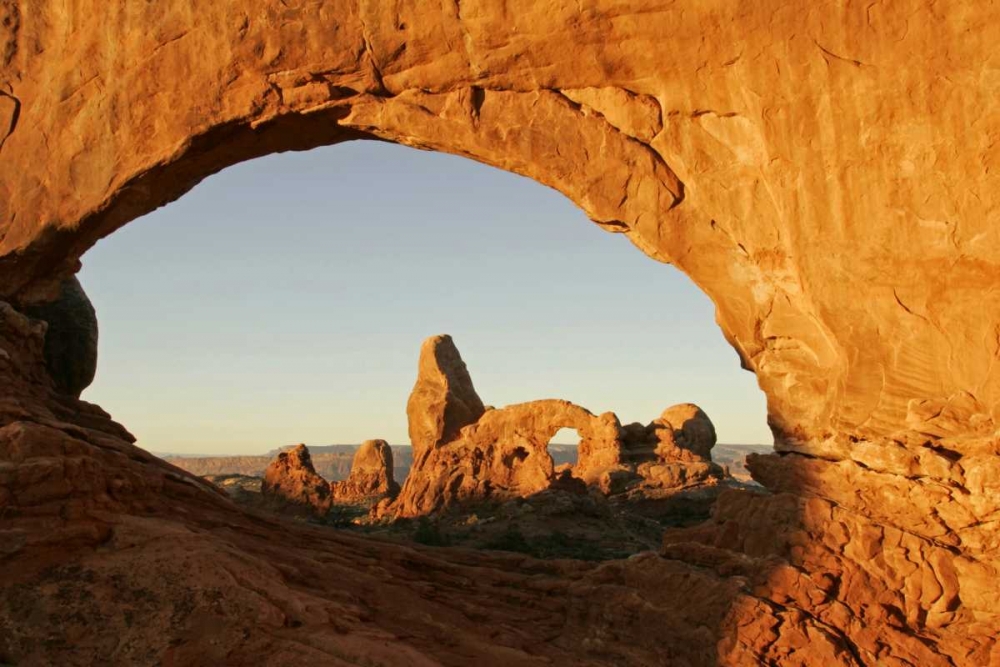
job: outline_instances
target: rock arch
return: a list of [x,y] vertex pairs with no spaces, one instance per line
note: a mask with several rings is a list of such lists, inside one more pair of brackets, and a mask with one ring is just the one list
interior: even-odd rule
[[510,405],[498,409],[483,404],[475,389],[469,372],[450,335],[429,337],[421,346],[417,379],[408,401],[407,410],[413,455],[413,464],[400,493],[394,502],[378,508],[382,515],[415,517],[446,508],[454,503],[492,501],[528,496],[551,487],[554,479],[554,468],[548,445],[554,435],[565,426],[580,432],[582,451],[620,449],[620,424],[613,412],[597,416],[580,406],[561,399],[545,399]]
[[[750,466],[775,497],[720,509],[717,534],[674,534],[667,554],[757,581],[752,595],[731,579],[711,580],[716,606],[693,626],[719,628],[718,652],[684,654],[694,662],[789,659],[804,643],[823,664],[984,664],[996,656],[1000,603],[995,590],[1000,447],[997,440],[1000,289],[997,168],[992,138],[1000,128],[988,55],[997,38],[997,9],[978,5],[945,11],[915,0],[886,5],[759,3],[597,4],[469,2],[430,6],[413,0],[366,2],[100,3],[70,12],[50,0],[0,0],[0,288],[3,348],[2,479],[4,553],[38,577],[40,563],[90,558],[78,550],[129,533],[114,516],[171,515],[155,494],[226,517],[208,490],[127,444],[128,434],[97,408],[57,393],[43,366],[44,328],[16,311],[52,299],[92,243],[228,165],[267,153],[373,137],[459,154],[528,176],[562,191],[607,230],[626,234],[644,253],[682,268],[715,301],[719,326],[768,395],[769,417],[782,456],[757,457]],[[682,616],[667,616],[660,642],[632,644],[662,658]],[[560,627],[575,628],[570,612],[553,612]],[[738,623],[741,614],[767,619],[751,627]],[[665,578],[677,565],[648,564]],[[1,657],[27,649],[0,644]],[[272,599],[292,599],[279,585]],[[45,551],[61,540],[76,547]]]

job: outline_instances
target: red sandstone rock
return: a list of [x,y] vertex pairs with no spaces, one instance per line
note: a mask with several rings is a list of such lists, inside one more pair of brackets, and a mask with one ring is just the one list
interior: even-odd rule
[[462,427],[473,423],[484,413],[484,407],[474,388],[467,369],[449,335],[431,337],[425,341],[421,349],[418,367],[418,377],[407,404],[409,432],[415,462],[435,447],[456,437]]
[[[718,508],[712,524],[671,536],[667,560],[649,556],[589,569],[444,551],[431,554],[274,524],[238,511],[208,486],[144,453],[100,409],[56,392],[43,360],[44,327],[0,303],[0,660],[17,664],[165,664],[377,660],[387,664],[987,665],[1000,662],[998,423],[1000,399],[996,313],[1000,307],[996,86],[991,54],[1000,36],[999,8],[989,3],[829,3],[747,2],[467,4],[312,2],[143,3],[0,0],[0,297],[19,306],[52,298],[96,240],[178,196],[223,167],[260,155],[369,136],[459,154],[534,178],[563,192],[604,229],[625,234],[642,252],[682,269],[715,301],[719,326],[768,397],[769,419],[783,453],[751,459],[754,475],[777,494],[734,497]],[[413,440],[438,445],[447,424],[428,424]],[[475,405],[451,425],[476,420]]]
[[668,450],[662,454],[673,455],[675,446],[691,452],[701,460],[711,461],[711,451],[717,441],[715,429],[710,419],[698,406],[689,403],[676,405],[666,409],[652,425],[662,449]]
[[[549,399],[487,409],[477,420],[466,423],[451,439],[440,437],[415,443],[414,463],[396,502],[377,506],[377,516],[411,517],[436,512],[454,505],[531,496],[554,486],[575,489],[590,483],[607,495],[624,494],[645,497],[659,497],[696,486],[715,483],[726,474],[710,461],[710,450],[716,440],[710,419],[696,406],[685,404],[664,411],[677,425],[662,417],[645,428],[634,424],[624,430],[613,412],[598,416],[567,401]],[[464,406],[475,396],[468,371],[450,336],[436,336],[424,342],[421,351],[417,383],[407,407],[411,433],[426,434],[425,424],[435,425],[435,433],[443,432],[442,424],[457,423],[447,415],[469,415]],[[564,472],[557,476],[546,446],[561,428],[574,428],[580,435],[577,462],[570,475],[581,483],[577,485]],[[445,392],[442,387],[463,387]]]
[[301,444],[294,448],[279,454],[266,469],[261,488],[261,494],[264,500],[273,502],[281,505],[308,509],[321,516],[329,511],[333,499],[329,483],[315,472],[308,449],[305,445]]
[[392,448],[385,440],[368,440],[363,443],[354,455],[349,477],[345,480],[330,484],[333,500],[339,503],[374,503],[385,497],[395,497],[399,492],[399,486],[394,480]]

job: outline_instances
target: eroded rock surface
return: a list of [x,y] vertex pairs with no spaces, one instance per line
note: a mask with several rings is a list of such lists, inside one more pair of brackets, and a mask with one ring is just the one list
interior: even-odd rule
[[308,448],[302,444],[291,449],[280,453],[266,469],[261,488],[261,494],[264,500],[280,505],[286,505],[310,510],[319,516],[329,511],[333,498],[329,483],[315,471]]
[[[259,663],[364,657],[390,664],[661,664],[986,665],[1000,661],[998,464],[1000,256],[997,84],[992,53],[1000,37],[1000,9],[990,3],[833,3],[747,2],[469,4],[239,1],[201,4],[0,0],[0,499],[0,628],[0,660],[16,664]],[[43,361],[44,326],[22,315],[25,305],[51,300],[96,240],[176,197],[221,168],[260,155],[369,136],[459,154],[531,177],[564,193],[604,229],[625,234],[643,253],[681,268],[715,301],[717,323],[765,392],[780,454],[752,458],[748,467],[774,494],[720,506],[712,524],[671,535],[666,559],[652,556],[590,568],[408,550],[277,525],[238,511],[206,485],[142,452],[101,410],[57,391]],[[420,442],[440,443],[445,424],[421,427]]]
[[353,459],[350,474],[346,480],[330,483],[332,495],[334,502],[363,504],[377,501],[385,497],[395,497],[399,492],[399,487],[394,478],[393,452],[389,444],[383,440],[367,440],[359,447]]
[[442,443],[453,439],[463,427],[475,422],[484,413],[484,406],[475,389],[467,369],[449,335],[431,337],[424,342],[420,352],[418,377],[407,404],[409,432],[415,462]]
[[57,298],[50,302],[37,304],[27,310],[32,317],[44,321],[47,325],[45,336],[45,352],[46,366],[56,385],[60,390],[78,398],[83,390],[91,384],[96,374],[98,350],[98,324],[94,308],[76,277],[71,277],[62,282]]
[[[397,501],[378,507],[381,516],[411,517],[429,514],[456,505],[524,498],[554,487],[573,489],[573,478],[596,487],[609,496],[624,494],[645,498],[672,494],[690,487],[715,483],[726,476],[723,470],[711,462],[710,451],[715,442],[715,430],[706,414],[691,403],[672,407],[646,428],[637,424],[623,430],[616,415],[610,412],[598,416],[566,400],[550,399],[486,409],[477,420],[468,421],[467,403],[483,404],[472,388],[471,376],[450,336],[434,336],[422,344],[416,385],[407,407],[411,433],[423,438],[425,424],[449,424],[449,415],[462,414],[461,427],[451,429],[453,438],[438,437],[433,443],[414,441],[414,463]],[[547,447],[553,436],[562,428],[572,428],[580,434],[577,465],[556,472]],[[443,392],[439,387],[463,386],[464,392]],[[454,372],[462,383],[447,379]],[[432,402],[425,399],[429,393],[436,398]],[[444,368],[437,360],[447,359]]]

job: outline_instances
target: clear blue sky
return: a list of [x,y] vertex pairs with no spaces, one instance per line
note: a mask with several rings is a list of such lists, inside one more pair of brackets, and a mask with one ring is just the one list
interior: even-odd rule
[[208,179],[178,201],[128,225],[101,242],[84,257],[80,277],[97,310],[101,328],[99,368],[95,383],[83,394],[125,424],[149,451],[185,453],[258,453],[291,443],[351,443],[374,437],[407,444],[405,404],[414,381],[420,342],[429,335],[447,332],[454,337],[485,403],[497,406],[543,398],[566,398],[596,412],[615,411],[623,422],[649,421],[674,402],[696,402],[713,418],[722,443],[769,443],[764,396],[716,327],[712,303],[678,269],[650,260],[621,236],[603,232],[561,194],[528,179],[457,157],[366,140],[242,163]]

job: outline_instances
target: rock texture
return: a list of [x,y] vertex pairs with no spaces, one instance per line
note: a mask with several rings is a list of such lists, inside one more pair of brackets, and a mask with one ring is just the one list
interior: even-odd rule
[[[991,8],[941,14],[915,0],[880,9],[837,5],[805,12],[773,0],[748,10],[736,1],[645,11],[642,5],[548,4],[511,16],[496,8],[428,14],[420,3],[388,6],[328,2],[285,8],[250,0],[202,11],[110,2],[93,12],[66,13],[50,0],[34,2],[26,19],[21,0],[4,0],[13,19],[5,26],[0,165],[0,296],[27,301],[53,291],[97,238],[183,193],[213,171],[255,155],[371,136],[464,155],[530,176],[565,193],[606,229],[627,234],[645,253],[683,268],[717,302],[719,323],[769,395],[772,424],[785,436],[811,437],[844,430],[860,437],[887,437],[910,417],[917,423],[968,393],[967,413],[992,424],[1000,383],[987,370],[995,357],[995,323],[969,313],[997,311],[1000,298],[987,289],[1000,235],[987,221],[995,203],[989,165],[992,115],[981,112],[991,98],[992,78],[979,76],[996,30]],[[972,175],[967,190],[951,190],[942,174]],[[974,116],[984,125],[979,132],[952,131]],[[598,155],[602,168],[580,173]],[[607,41],[628,43],[608,54]],[[950,269],[930,271],[925,259]],[[115,26],[119,39],[97,27]],[[922,52],[920,66],[905,56]],[[157,100],[172,100],[169,115]]]
[[349,476],[346,480],[330,483],[332,495],[335,502],[364,504],[379,500],[385,497],[395,497],[399,492],[400,486],[395,482],[394,475],[393,453],[389,444],[383,440],[368,440],[361,445],[354,456]]
[[429,451],[443,443],[455,438],[461,428],[475,422],[484,412],[484,406],[474,388],[470,375],[450,336],[444,335],[429,338],[423,343],[418,362],[419,367],[417,380],[408,400],[407,413],[410,437],[414,460],[420,459]]
[[261,486],[261,497],[265,504],[287,511],[303,510],[318,516],[325,516],[334,504],[370,505],[382,499],[395,497],[399,491],[399,485],[395,482],[393,472],[393,456],[391,448],[384,440],[368,440],[355,451],[349,476],[345,480],[329,482],[318,474],[313,464],[309,448],[302,444],[278,454],[266,468]]
[[281,505],[289,505],[310,510],[318,515],[323,515],[329,510],[333,499],[329,483],[315,471],[308,448],[301,444],[290,450],[279,454],[266,469],[260,492],[265,500]]
[[622,428],[618,438],[602,449],[581,445],[580,458],[574,470],[575,474],[588,483],[596,483],[606,495],[624,494],[631,499],[664,497],[685,489],[714,484],[728,476],[720,466],[713,463],[711,452],[716,443],[714,426],[708,417],[698,406],[691,404],[679,404],[666,409],[661,416],[646,426],[638,423],[629,424]]
[[[475,420],[466,405],[482,406],[460,354],[449,336],[434,336],[423,343],[418,364],[418,377],[407,407],[411,433],[418,438],[413,441],[414,463],[397,501],[378,507],[381,516],[410,517],[424,515],[457,505],[528,497],[551,488],[575,489],[591,483],[607,495],[627,494],[645,497],[670,494],[694,486],[715,483],[726,475],[721,468],[711,463],[710,452],[715,443],[715,432],[710,420],[697,406],[686,404],[670,408],[646,428],[636,424],[624,430],[614,412],[598,416],[568,401],[553,399],[534,401],[499,408],[486,408]],[[576,429],[580,436],[577,465],[556,471],[548,449],[549,441],[562,428]],[[427,438],[428,424],[433,426],[434,438]],[[436,434],[451,433],[451,439]]]
[[77,397],[91,384],[96,374],[98,349],[98,325],[94,308],[79,282],[74,276],[63,281],[56,299],[50,302],[37,304],[27,310],[28,315],[47,323],[44,346],[46,366],[58,389],[70,395]]
[[[998,460],[1000,261],[995,45],[1000,37],[1000,9],[989,3],[678,2],[420,3],[295,2],[159,3],[0,0],[0,525],[4,577],[0,584],[0,659],[20,665],[294,661],[364,653],[387,664],[664,664],[984,665],[1000,661]],[[531,177],[564,193],[606,230],[625,234],[644,253],[680,268],[715,301],[717,323],[765,392],[779,453],[750,459],[751,473],[775,493],[720,506],[712,524],[672,535],[665,554],[588,568],[495,560],[458,552],[427,554],[271,524],[243,513],[191,477],[142,453],[102,411],[56,389],[44,362],[44,325],[22,315],[29,305],[52,300],[96,240],[182,194],[217,170],[254,156],[370,137],[455,153]],[[424,425],[420,442],[439,443],[446,425]]]
[[717,438],[713,423],[697,405],[686,403],[669,407],[653,423],[652,427],[659,444],[656,452],[661,456],[669,455],[680,456],[679,450],[690,452],[699,460],[711,460],[711,453],[717,442]]

